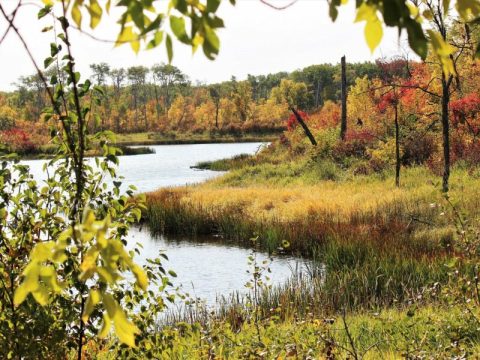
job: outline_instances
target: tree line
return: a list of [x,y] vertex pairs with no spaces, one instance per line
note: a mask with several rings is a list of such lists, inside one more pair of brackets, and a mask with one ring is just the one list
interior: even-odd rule
[[[283,80],[301,84],[305,87],[300,104],[301,110],[312,111],[321,107],[328,101],[336,101],[340,99],[341,65],[326,64],[314,65],[290,73],[282,72],[265,75],[248,75],[247,80],[238,80],[234,77],[227,81],[208,85],[192,81],[187,75],[178,68],[169,64],[156,64],[149,68],[144,66],[135,66],[127,68],[113,68],[107,63],[90,64],[91,79],[103,93],[103,103],[96,106],[97,124],[91,124],[92,130],[107,129],[120,133],[148,131],[173,131],[192,132],[215,131],[235,132],[244,131],[273,131],[283,129],[285,125],[280,121],[289,116],[287,106],[279,101],[275,91]],[[0,106],[0,128],[5,130],[14,126],[17,120],[36,122],[42,118],[41,112],[48,101],[43,83],[38,75],[21,76],[15,85],[16,89],[12,92],[1,95]],[[348,85],[353,85],[356,78],[365,76],[372,78],[378,76],[380,70],[376,63],[367,62],[348,65]],[[49,69],[53,74],[57,69]]]

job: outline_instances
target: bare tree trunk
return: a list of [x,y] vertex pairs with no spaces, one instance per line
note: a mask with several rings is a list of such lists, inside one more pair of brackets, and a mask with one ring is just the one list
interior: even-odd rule
[[155,102],[156,100],[156,108],[157,122],[159,122],[160,118],[160,105],[158,91],[156,84],[154,84]]
[[315,108],[318,108],[320,103],[320,90],[321,86],[320,84],[320,80],[317,80],[317,85],[315,95]]
[[442,107],[441,117],[442,121],[443,148],[444,162],[444,169],[442,183],[442,191],[446,193],[449,191],[450,163],[450,150],[449,127],[449,109],[450,95],[449,90],[452,79],[451,74],[448,79],[447,79],[444,73],[442,73],[442,99],[441,103]]
[[216,105],[215,123],[215,125],[217,129],[219,128],[218,123],[219,107],[219,102],[217,102]]
[[314,137],[310,131],[308,127],[304,121],[299,113],[292,107],[290,107],[290,109],[293,113],[295,116],[297,121],[299,122],[306,134],[312,144],[312,145],[316,146],[318,144],[317,143]]
[[344,55],[341,59],[341,127],[340,136],[342,140],[345,140],[347,129],[347,91],[346,68],[346,59]]
[[399,131],[398,110],[398,104],[395,104],[394,110],[395,112],[395,144],[396,162],[395,183],[396,187],[400,187],[400,171],[401,167],[400,158],[400,142],[399,135],[400,137]]

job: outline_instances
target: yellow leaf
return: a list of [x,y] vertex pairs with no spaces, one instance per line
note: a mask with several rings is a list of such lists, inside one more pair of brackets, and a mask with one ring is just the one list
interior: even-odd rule
[[148,284],[148,278],[146,274],[141,267],[135,264],[132,268],[132,272],[133,272],[136,278],[138,285],[145,291],[147,290]]
[[54,249],[55,243],[51,241],[48,242],[40,243],[36,245],[33,249],[31,253],[30,258],[32,262],[42,262],[50,259],[53,255],[52,250]]
[[79,1],[75,1],[75,2],[73,5],[71,13],[72,17],[72,18],[77,26],[77,27],[81,28],[82,16],[80,6],[81,5]]
[[135,347],[135,335],[140,333],[139,329],[130,321],[127,318],[125,314],[121,308],[118,308],[113,319],[114,324],[115,328],[115,332],[121,342],[131,347]]
[[357,10],[355,22],[366,21],[365,31],[364,29],[366,41],[372,53],[380,42],[383,36],[383,31],[382,24],[378,17],[377,12],[377,7],[373,4],[363,3]]
[[36,290],[31,292],[37,302],[41,305],[44,306],[49,303],[49,295],[48,291],[45,287],[41,286]]
[[96,268],[96,271],[100,277],[102,281],[103,281],[109,284],[113,284],[116,280],[117,278],[118,277],[113,275],[116,275],[107,269],[108,268],[103,267],[100,267]]
[[14,294],[14,302],[15,306],[17,306],[21,304],[26,298],[30,292],[30,291],[26,285],[25,283],[22,283],[16,290]]
[[97,0],[90,0],[90,6],[88,6],[88,10],[90,15],[90,27],[93,29],[98,25],[101,19],[103,11]]
[[87,322],[95,306],[99,303],[101,299],[101,295],[99,291],[97,290],[90,290],[88,299],[87,300],[85,304],[85,308],[83,313],[82,316],[82,320],[85,324]]
[[423,15],[426,19],[430,21],[431,20],[433,19],[433,15],[431,11],[429,10],[425,10],[423,13]]
[[443,38],[440,33],[432,30],[427,30],[429,35],[432,46],[435,53],[439,59],[442,65],[443,71],[447,76],[451,75],[455,75],[455,70],[453,62],[451,55],[456,51],[455,47],[447,43]]
[[105,312],[104,311],[103,317],[103,321],[102,326],[98,334],[98,337],[101,338],[105,338],[108,334],[110,330],[111,326],[111,320],[107,313]]
[[134,33],[132,29],[132,27],[124,27],[120,33],[119,34],[116,41],[115,46],[118,46],[135,40],[136,39],[136,35]]
[[477,0],[457,0],[455,5],[458,12],[462,19],[466,21],[470,21],[480,15],[480,2]]
[[367,23],[365,27],[365,35],[367,43],[372,53],[373,53],[375,49],[380,43],[383,36],[383,32],[382,25],[378,18],[378,16],[375,20],[367,21]]
[[108,317],[112,319],[115,327],[115,332],[120,341],[131,347],[135,347],[135,335],[140,333],[139,329],[132,322],[128,320],[122,308],[121,308],[113,297],[113,296],[107,293],[102,293],[103,302],[106,309],[107,309]]
[[50,266],[45,266],[41,267],[39,276],[40,275],[42,279],[50,288],[54,293],[59,293],[62,289],[62,287],[57,280],[57,274],[53,266],[49,265]]
[[135,40],[130,42],[130,45],[133,51],[137,54],[139,52],[140,48],[140,42],[137,40]]

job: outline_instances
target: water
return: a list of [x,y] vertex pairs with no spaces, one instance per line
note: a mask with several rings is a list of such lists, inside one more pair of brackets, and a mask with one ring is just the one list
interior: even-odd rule
[[[124,177],[123,183],[125,187],[129,185],[135,185],[139,192],[146,192],[155,190],[161,187],[186,185],[201,182],[222,174],[214,171],[194,169],[190,168],[200,162],[217,160],[231,157],[241,154],[253,154],[266,144],[260,143],[230,143],[226,144],[200,144],[178,145],[165,145],[147,146],[153,149],[156,153],[120,157],[120,165],[116,175]],[[37,179],[45,179],[46,175],[41,171],[45,160],[29,160],[22,162],[29,165]]]
[[[249,280],[247,260],[250,250],[233,245],[212,237],[196,241],[190,239],[178,238],[152,237],[146,227],[132,229],[129,235],[131,244],[138,242],[142,244],[143,250],[137,261],[143,263],[147,257],[156,257],[161,250],[167,254],[169,261],[164,263],[164,268],[174,270],[178,276],[173,282],[175,286],[181,286],[183,292],[189,293],[192,297],[204,299],[211,305],[218,295],[227,295],[235,291],[245,291],[245,283]],[[190,168],[199,162],[226,158],[241,154],[253,154],[261,147],[262,143],[233,143],[229,144],[162,145],[150,147],[155,150],[155,154],[149,154],[121,157],[118,173],[124,177],[123,184],[128,185],[135,185],[139,192],[145,192],[168,186],[177,186],[201,182],[221,174],[217,172]],[[292,274],[292,269],[304,263],[298,258],[276,256],[270,266],[272,283],[278,283],[286,280]],[[30,166],[37,179],[46,178],[42,171],[44,160],[33,160],[24,162]],[[267,253],[258,253],[258,261],[260,262],[267,258]]]

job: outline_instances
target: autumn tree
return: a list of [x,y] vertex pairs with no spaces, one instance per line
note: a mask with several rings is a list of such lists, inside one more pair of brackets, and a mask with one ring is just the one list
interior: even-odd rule
[[157,105],[157,111],[159,108],[159,99],[157,91],[157,83],[160,87],[162,89],[164,102],[164,112],[167,117],[168,122],[168,111],[170,107],[172,101],[173,91],[174,86],[185,82],[186,78],[184,74],[176,67],[170,64],[155,64],[151,70],[153,75],[155,90]]
[[303,83],[297,83],[287,79],[283,79],[278,87],[273,89],[271,96],[276,99],[279,103],[283,102],[287,104],[289,109],[292,113],[293,118],[297,120],[302,127],[306,135],[312,144],[316,147],[317,143],[313,135],[305,122],[304,117],[299,109],[306,104],[308,97],[307,86]]
[[141,66],[134,66],[127,69],[127,75],[130,85],[131,92],[135,114],[135,126],[138,130],[139,126],[139,122],[138,109],[140,105],[143,111],[144,127],[146,130],[148,127],[146,109],[147,94],[146,93],[146,78],[148,71],[147,67]]
[[114,121],[115,131],[120,132],[121,125],[120,124],[120,112],[119,110],[122,92],[123,85],[126,77],[126,73],[123,68],[114,69],[110,70],[109,74],[111,82],[113,88],[113,92],[114,100],[113,98],[115,109]]
[[218,86],[213,86],[213,85],[209,87],[209,93],[212,100],[215,105],[215,126],[218,130],[219,127],[218,120],[220,104],[220,100],[221,98],[219,88]]

